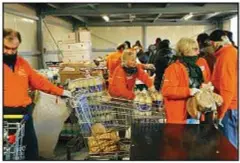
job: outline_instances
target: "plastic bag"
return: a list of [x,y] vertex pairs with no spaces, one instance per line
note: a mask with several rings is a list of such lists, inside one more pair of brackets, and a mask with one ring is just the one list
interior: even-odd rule
[[38,99],[33,112],[33,118],[36,135],[37,135],[39,151],[39,155],[45,158],[50,158],[54,157],[54,151],[56,144],[57,144],[59,135],[63,127],[65,121],[69,116],[71,111],[67,108],[65,100],[64,100],[59,97],[41,92],[40,91]]

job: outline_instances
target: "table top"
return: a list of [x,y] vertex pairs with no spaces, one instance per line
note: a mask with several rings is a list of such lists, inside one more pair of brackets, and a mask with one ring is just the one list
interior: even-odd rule
[[131,145],[130,160],[238,160],[238,152],[230,142],[223,136],[221,132],[216,129],[213,125],[204,124],[198,125],[190,124],[186,125],[180,124],[161,124],[157,123],[151,124],[145,124],[133,123],[131,131]]

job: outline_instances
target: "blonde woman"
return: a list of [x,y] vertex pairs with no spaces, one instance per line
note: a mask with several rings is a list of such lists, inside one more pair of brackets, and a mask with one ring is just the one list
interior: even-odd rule
[[183,38],[178,41],[176,48],[178,55],[176,61],[170,65],[165,71],[163,80],[162,91],[164,98],[167,122],[168,123],[186,123],[187,118],[186,103],[189,97],[194,95],[198,92],[200,87],[203,82],[208,82],[210,78],[210,72],[206,60],[202,58],[198,58],[199,50],[198,44],[195,40],[188,38]]
[[115,69],[112,77],[109,82],[109,94],[114,97],[119,97],[131,100],[135,98],[134,90],[136,78],[137,79],[141,80],[144,84],[146,84],[149,89],[149,91],[155,91],[155,90],[152,79],[150,78],[146,72],[142,69],[142,65],[136,63],[136,51],[132,49],[126,49],[128,50],[124,50],[121,60],[121,65],[120,65]]

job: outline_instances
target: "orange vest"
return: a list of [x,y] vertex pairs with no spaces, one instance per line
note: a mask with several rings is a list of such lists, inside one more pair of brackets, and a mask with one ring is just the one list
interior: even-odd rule
[[222,96],[223,100],[224,101],[222,106],[218,109],[218,112],[219,118],[223,118],[225,114],[225,112],[229,109],[237,109],[237,102],[238,98],[237,93],[238,88],[237,85],[238,70],[237,69],[237,52],[236,48],[231,45],[226,45],[220,49],[215,53],[216,59],[216,61],[211,80],[215,88],[216,93],[220,94]]
[[[189,77],[186,68],[180,61],[176,61],[176,62],[170,65],[165,71],[164,76],[164,80],[163,85],[161,90],[164,97],[164,101],[166,114],[167,123],[178,123],[182,124],[186,123],[187,116],[186,105],[187,99],[189,98],[190,94],[189,81]],[[203,61],[200,57],[196,63],[200,67],[204,65],[204,59]],[[204,81],[206,81],[206,75],[208,75],[207,72],[204,72],[205,69],[201,68],[201,69],[203,73]]]
[[63,89],[59,88],[58,87],[54,85],[44,77],[36,72],[36,71],[32,69],[28,62],[21,57],[17,55],[17,60],[15,65],[14,72],[12,70],[8,65],[4,64],[4,84],[3,88],[4,96],[4,100],[3,105],[6,107],[24,107],[30,104],[32,101],[28,94],[29,85],[30,86],[31,86],[35,89],[37,89],[43,91],[47,93],[58,95],[62,95],[63,91]]
[[153,86],[153,82],[152,80],[146,72],[142,69],[142,65],[138,64],[137,66],[138,72],[135,74],[129,77],[128,78],[124,70],[120,64],[117,68],[116,68],[112,77],[109,82],[109,94],[114,97],[120,97],[127,99],[131,99],[131,100],[135,98],[134,89],[136,78],[137,78],[143,82],[149,87]]

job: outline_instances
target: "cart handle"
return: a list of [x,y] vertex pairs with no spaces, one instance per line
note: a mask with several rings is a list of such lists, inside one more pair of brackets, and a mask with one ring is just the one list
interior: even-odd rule
[[25,116],[23,115],[3,115],[3,118],[6,119],[21,119]]
[[24,119],[26,122],[28,120],[29,116],[28,114],[24,115],[19,115],[9,114],[5,114],[7,115],[3,115],[3,119]]

